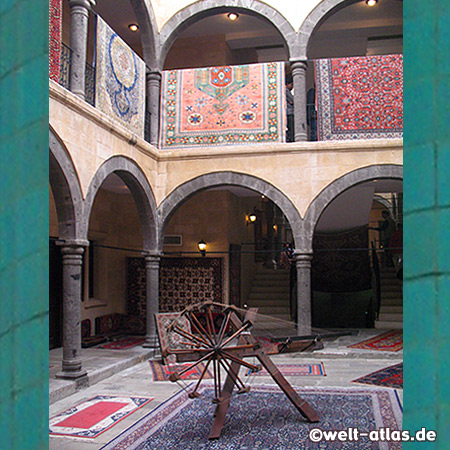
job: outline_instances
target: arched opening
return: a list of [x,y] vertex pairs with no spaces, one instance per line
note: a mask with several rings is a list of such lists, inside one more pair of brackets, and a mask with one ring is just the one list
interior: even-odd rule
[[[263,17],[244,9],[234,8],[219,8],[210,10],[208,16],[200,18],[189,26],[181,27],[182,31],[171,45],[164,62],[164,70],[176,69],[245,64],[278,61],[288,61],[289,51],[282,35],[273,24]],[[235,21],[231,21],[228,17],[230,11],[234,11],[239,16]]]
[[[329,59],[399,54],[403,54],[403,2],[398,0],[384,0],[377,2],[375,6],[369,7],[364,1],[344,0],[325,0],[315,9],[310,14],[299,31],[301,53],[305,55],[309,62],[306,74],[307,107],[309,140],[322,140],[317,122],[318,108],[323,101],[319,91],[325,89],[315,68],[314,61],[320,59]],[[354,83],[356,90],[361,89],[361,84]],[[338,101],[331,96],[332,102]],[[351,81],[344,78],[343,82]],[[375,82],[371,78],[369,83]],[[322,129],[322,135],[326,134]],[[338,87],[335,83],[334,88]]]
[[[391,240],[398,225],[402,225],[403,184],[399,174],[392,172],[390,177],[375,168],[359,169],[366,172],[365,176],[359,177],[357,171],[336,181],[335,195],[330,195],[315,222],[312,244],[313,253],[312,268],[312,325],[321,328],[402,328],[402,250],[401,239],[390,245]],[[382,215],[383,211],[390,211],[386,229],[383,224],[387,218]]]
[[81,214],[81,190],[74,166],[68,152],[54,132],[50,130],[49,137],[49,345],[50,349],[61,347],[63,342],[63,270],[61,249],[56,243],[59,239],[71,241],[78,237]]
[[[182,309],[191,303],[207,300],[233,304],[239,307],[259,307],[259,312],[283,321],[278,327],[287,326],[295,317],[295,308],[290,305],[296,299],[291,297],[291,291],[295,291],[295,280],[291,279],[291,267],[295,272],[295,267],[281,258],[284,242],[293,243],[298,232],[300,218],[296,209],[282,193],[266,182],[251,176],[227,172],[222,172],[201,176],[178,187],[164,200],[159,209],[164,243],[160,283],[160,309],[167,311],[177,308]],[[196,281],[184,286],[191,272],[197,275],[201,272],[210,273],[199,278],[211,284],[203,289],[201,294],[196,294]],[[206,242],[206,254],[203,258],[197,246],[200,241]],[[180,280],[182,287],[172,285]]]
[[82,293],[82,329],[84,333],[81,346],[87,347],[98,344],[107,339],[117,339],[122,337],[133,338],[136,345],[145,341],[146,321],[145,311],[135,310],[130,302],[127,268],[133,257],[147,253],[156,247],[156,229],[154,199],[145,176],[133,162],[122,157],[113,157],[101,166],[91,183],[86,200],[83,230],[89,243],[85,254]]

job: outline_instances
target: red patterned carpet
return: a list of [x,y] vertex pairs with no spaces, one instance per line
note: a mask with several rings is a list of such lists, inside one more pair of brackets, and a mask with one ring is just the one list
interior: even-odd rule
[[362,57],[351,57],[315,60],[316,86],[319,140],[335,140],[389,138],[401,138],[403,133],[403,56],[399,54]]
[[[323,363],[319,363],[315,364],[277,364],[277,367],[281,373],[285,376],[326,376],[325,369]],[[263,368],[262,370],[252,375],[250,368],[246,373],[246,375],[270,376],[268,372]]]
[[49,422],[49,431],[50,435],[61,435],[82,438],[95,438],[138,409],[149,403],[153,399],[149,398],[118,396],[98,395],[51,418]]
[[350,348],[356,348],[369,350],[384,351],[388,351],[395,352],[403,349],[403,330],[392,330],[359,343],[348,346]]
[[[179,372],[189,367],[193,363],[177,364],[172,364],[164,365],[157,361],[149,361],[150,366],[152,373],[153,381],[168,381],[171,373],[175,371]],[[197,364],[197,366],[181,375],[181,379],[186,380],[195,380],[199,378],[205,367],[203,363]],[[213,377],[213,376],[209,369],[208,369],[203,379],[209,379]]]
[[353,381],[353,382],[394,388],[401,389],[403,388],[403,362],[395,365],[387,367],[359,378]]
[[146,338],[140,337],[128,337],[126,338],[120,339],[116,341],[104,344],[99,346],[98,348],[113,349],[118,350],[127,349],[138,345],[144,342]]

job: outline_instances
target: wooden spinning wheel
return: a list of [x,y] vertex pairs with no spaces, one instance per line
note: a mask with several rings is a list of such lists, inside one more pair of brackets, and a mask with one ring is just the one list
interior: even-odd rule
[[[257,314],[257,309],[253,308],[242,313],[237,307],[207,302],[191,306],[182,311],[179,316],[168,325],[167,332],[176,334],[179,338],[177,348],[162,348],[162,356],[176,355],[178,362],[193,362],[183,370],[173,372],[168,379],[173,382],[179,381],[184,373],[204,362],[204,366],[198,381],[188,395],[192,399],[200,396],[198,390],[207,372],[208,368],[212,365],[214,381],[214,397],[213,402],[217,404],[214,416],[214,420],[209,439],[219,439],[234,388],[236,386],[238,394],[249,392],[251,388],[245,384],[239,376],[240,367],[243,366],[253,372],[258,372],[263,366],[304,418],[309,422],[318,422],[319,418],[317,414],[305,400],[300,397],[266,354],[250,332]],[[255,365],[243,360],[247,357],[256,357],[261,365]],[[226,376],[223,383],[221,371],[225,372]]]

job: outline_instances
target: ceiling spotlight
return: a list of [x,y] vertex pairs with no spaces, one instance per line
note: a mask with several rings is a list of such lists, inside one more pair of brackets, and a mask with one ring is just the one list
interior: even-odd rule
[[240,16],[236,13],[230,12],[227,16],[231,21],[234,21]]
[[377,4],[378,0],[366,0],[366,4],[370,7],[375,6]]
[[134,32],[138,31],[139,27],[138,25],[133,23],[133,24],[128,25],[128,28],[133,32]]

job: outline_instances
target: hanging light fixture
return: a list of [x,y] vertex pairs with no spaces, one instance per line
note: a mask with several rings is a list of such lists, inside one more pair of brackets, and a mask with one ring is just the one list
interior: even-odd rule
[[227,14],[227,17],[230,19],[228,20],[234,21],[238,19],[239,15],[237,13],[231,12]]
[[366,4],[370,7],[375,6],[377,4],[378,0],[366,0]]
[[206,248],[207,244],[206,243],[203,239],[199,241],[197,245],[198,245],[198,248],[203,258],[206,254]]

